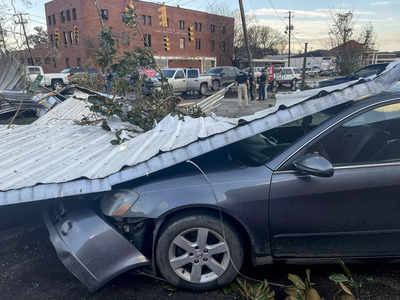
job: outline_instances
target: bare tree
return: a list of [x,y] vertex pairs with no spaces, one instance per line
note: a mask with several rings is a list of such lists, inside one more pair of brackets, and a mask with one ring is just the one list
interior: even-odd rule
[[361,43],[362,47],[362,54],[361,52],[362,58],[362,62],[361,62],[364,66],[368,61],[368,56],[375,51],[376,39],[376,35],[372,24],[368,24],[364,26],[363,25],[359,38],[359,42]]
[[34,26],[34,33],[28,35],[28,41],[31,47],[33,48],[48,47],[49,45],[48,33],[47,32],[44,28],[40,26],[36,26],[35,28]]

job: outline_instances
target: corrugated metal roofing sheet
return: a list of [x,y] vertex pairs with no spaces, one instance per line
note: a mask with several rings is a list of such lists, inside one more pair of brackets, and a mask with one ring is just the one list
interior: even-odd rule
[[25,87],[24,76],[24,67],[11,55],[6,55],[1,49],[0,52],[0,90],[21,90]]
[[190,118],[181,121],[176,117],[168,116],[153,129],[119,146],[114,146],[109,143],[114,138],[113,134],[98,127],[70,125],[66,124],[54,126],[45,125],[35,126],[17,126],[12,129],[0,128],[0,205],[10,204],[98,192],[109,190],[116,184],[138,178],[203,154],[270,129],[336,105],[355,99],[378,93],[387,89],[400,78],[400,64],[396,64],[373,81],[357,84],[335,92],[321,98],[300,99],[286,110],[279,110],[275,107],[258,112],[250,116],[239,118],[210,117],[194,119]]

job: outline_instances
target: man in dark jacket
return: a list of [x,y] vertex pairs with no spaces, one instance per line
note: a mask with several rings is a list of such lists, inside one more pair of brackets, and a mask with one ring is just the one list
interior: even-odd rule
[[238,91],[239,106],[242,107],[244,106],[247,107],[249,103],[248,98],[248,77],[246,73],[242,72],[240,72],[236,77],[236,83]]
[[249,81],[249,92],[251,100],[252,102],[255,98],[254,91],[255,90],[254,88],[255,78],[253,72],[251,72],[250,70],[248,79]]
[[268,77],[266,73],[266,70],[263,70],[262,74],[259,79],[259,99],[260,101],[265,100],[265,88],[267,83]]

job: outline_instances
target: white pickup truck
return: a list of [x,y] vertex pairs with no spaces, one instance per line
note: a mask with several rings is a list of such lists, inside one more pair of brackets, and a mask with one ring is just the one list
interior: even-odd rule
[[[213,80],[212,76],[200,74],[200,70],[198,69],[169,68],[167,69],[163,69],[161,70],[164,77],[168,80],[168,84],[172,87],[173,91],[178,94],[194,91],[198,92],[202,95],[206,95],[209,90],[213,87]],[[160,74],[155,77],[144,84],[148,91],[152,88],[160,88],[161,84],[161,76]]]
[[45,74],[41,66],[27,66],[26,69],[26,74],[28,79],[33,83],[38,75],[42,75],[44,77],[43,78],[40,84],[47,87],[50,87],[55,90],[59,89],[68,84],[69,84],[69,79],[68,74],[60,73],[49,73]]

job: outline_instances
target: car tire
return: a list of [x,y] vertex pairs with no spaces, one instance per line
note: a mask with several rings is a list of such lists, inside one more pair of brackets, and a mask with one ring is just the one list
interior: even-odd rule
[[208,92],[208,85],[206,83],[202,83],[200,87],[200,94],[204,96],[206,96]]
[[218,80],[214,80],[212,83],[212,88],[214,91],[218,91],[220,88],[220,82]]
[[63,82],[60,80],[53,80],[52,83],[52,89],[55,90],[61,89],[63,86]]
[[210,215],[202,214],[197,215],[190,215],[172,219],[164,226],[157,243],[156,250],[156,261],[158,269],[164,278],[171,284],[177,287],[197,291],[205,291],[217,288],[228,284],[234,280],[238,273],[243,263],[244,251],[241,243],[240,236],[232,225],[225,218],[221,224],[221,219]]

